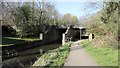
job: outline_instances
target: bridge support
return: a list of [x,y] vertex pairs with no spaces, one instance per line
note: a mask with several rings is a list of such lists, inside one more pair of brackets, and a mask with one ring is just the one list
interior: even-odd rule
[[90,42],[93,38],[92,37],[92,33],[90,33],[89,36],[89,40]]
[[62,45],[66,44],[65,43],[65,34],[63,32],[62,37]]
[[82,32],[80,28],[80,39],[81,41],[82,37],[81,35],[82,35],[81,31]]

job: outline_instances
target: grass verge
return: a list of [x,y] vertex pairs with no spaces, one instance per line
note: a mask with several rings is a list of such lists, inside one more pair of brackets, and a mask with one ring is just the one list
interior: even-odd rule
[[118,49],[106,48],[102,47],[98,47],[92,46],[90,42],[88,40],[84,40],[83,42],[82,40],[82,45],[84,49],[88,52],[99,65],[104,66],[118,66]]
[[52,66],[63,66],[67,57],[69,53],[69,49],[70,43],[65,43],[67,44],[63,45],[56,49],[52,50],[49,51],[41,56],[33,65],[34,66],[49,66],[47,67]]
[[39,40],[40,39],[34,38],[21,38],[9,37],[3,37],[2,40],[2,46],[8,46],[16,44],[20,44],[28,42],[31,42]]

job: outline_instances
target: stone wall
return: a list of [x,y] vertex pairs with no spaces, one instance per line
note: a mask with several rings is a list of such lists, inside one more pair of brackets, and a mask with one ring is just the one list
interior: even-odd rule
[[55,41],[58,42],[62,42],[62,34],[61,30],[53,27],[45,34],[43,34],[43,41],[47,43],[50,43]]

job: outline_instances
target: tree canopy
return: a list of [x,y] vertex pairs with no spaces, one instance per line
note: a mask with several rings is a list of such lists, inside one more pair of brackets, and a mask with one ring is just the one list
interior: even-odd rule
[[[120,36],[119,36],[120,34],[118,30],[119,30],[118,27],[119,22],[118,15],[118,11],[119,3],[117,2],[105,2],[101,4],[102,5],[104,5],[100,11],[92,15],[91,14],[91,18],[90,16],[88,20],[90,21],[85,21],[87,22],[83,25],[86,27],[87,27],[88,31],[93,33],[98,37],[100,38],[96,38],[95,41],[97,41],[101,43],[103,43],[99,45],[105,45],[109,47],[113,47],[117,48],[118,46],[117,40],[118,41]],[[100,4],[96,4],[98,3],[95,4],[99,6]],[[100,41],[101,39],[101,42]]]
[[10,25],[17,31],[17,35],[21,37],[33,36],[36,35],[34,36],[39,36],[39,33],[43,32],[41,33],[43,33],[47,31],[50,27],[51,26],[57,26],[58,24],[58,14],[59,14],[55,8],[54,9],[54,4],[52,4],[48,2],[30,2],[18,3],[20,2],[16,3],[4,2],[2,3],[3,9],[3,23],[7,23],[5,24]]

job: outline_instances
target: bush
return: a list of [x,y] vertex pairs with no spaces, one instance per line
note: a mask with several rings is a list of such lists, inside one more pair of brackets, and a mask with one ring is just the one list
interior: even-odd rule
[[14,30],[11,26],[7,25],[3,25],[5,26],[2,26],[2,36],[16,36],[16,30]]
[[119,22],[118,15],[118,8],[117,10],[118,6],[119,3],[115,2],[107,2],[109,3],[104,3],[106,6],[100,11],[92,16],[91,17],[89,20],[91,20],[90,24],[89,22],[86,24],[84,25],[86,26],[88,31],[95,34],[95,38],[93,42],[94,44],[95,42],[97,46],[102,46],[107,47],[118,48],[118,43],[120,32],[117,30],[119,30],[118,27]]

